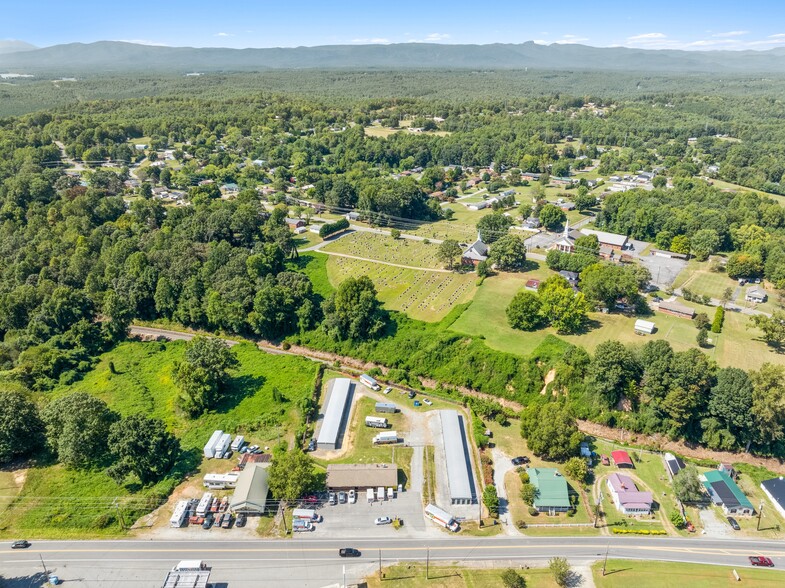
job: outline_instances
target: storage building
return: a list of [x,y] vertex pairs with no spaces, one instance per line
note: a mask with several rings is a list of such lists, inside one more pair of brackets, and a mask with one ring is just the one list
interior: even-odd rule
[[239,476],[235,490],[229,504],[230,509],[235,512],[240,512],[258,514],[264,514],[268,492],[268,473],[265,465],[259,464],[251,464],[246,467]]
[[220,430],[216,430],[211,436],[207,443],[204,447],[204,456],[207,458],[213,458],[215,454],[215,447],[224,433]]
[[616,450],[611,452],[611,456],[615,465],[620,468],[634,468],[633,462],[631,458],[627,452],[623,450]]
[[761,484],[761,488],[767,496],[772,502],[776,510],[785,518],[785,479],[781,475],[780,477],[762,481]]
[[694,317],[695,313],[694,309],[676,301],[661,301],[658,306],[659,311],[668,314],[682,318],[692,319]]
[[653,322],[640,319],[636,319],[634,326],[635,333],[640,334],[652,334],[655,329],[655,323]]
[[449,491],[452,504],[474,504],[477,499],[472,470],[463,417],[455,410],[439,410],[440,417]]
[[672,477],[679,473],[679,472],[685,468],[685,464],[681,458],[670,453],[666,453],[664,456],[666,468]]
[[339,436],[346,417],[348,401],[353,385],[350,379],[346,378],[338,378],[333,381],[330,395],[317,439],[317,445],[319,449],[328,450],[333,450],[340,446]]
[[329,491],[342,491],[355,490],[356,492],[376,488],[380,485],[384,487],[396,487],[398,483],[398,470],[395,464],[389,463],[381,463],[377,464],[327,464],[326,484]]

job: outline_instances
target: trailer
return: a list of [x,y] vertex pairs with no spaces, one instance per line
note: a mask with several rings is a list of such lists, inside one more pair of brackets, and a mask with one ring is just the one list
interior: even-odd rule
[[208,511],[212,502],[213,495],[209,492],[205,492],[197,505],[196,514],[203,518]]
[[188,513],[189,500],[180,500],[176,505],[172,515],[170,519],[170,526],[173,528],[180,528],[185,524]]
[[223,431],[217,429],[211,436],[208,442],[204,447],[204,456],[207,458],[213,458],[215,455],[215,447],[223,435]]
[[382,428],[386,429],[388,427],[388,423],[387,419],[383,417],[379,417],[367,416],[365,419],[365,425],[369,427],[378,428]]
[[303,520],[315,522],[320,522],[321,517],[315,510],[311,509],[293,509],[292,514],[293,520]]
[[398,409],[396,405],[392,403],[380,402],[375,403],[375,412],[380,413],[397,413]]
[[385,488],[381,486],[377,488],[376,498],[380,501],[384,501],[385,499]]
[[211,570],[206,563],[199,560],[185,560],[178,563],[167,575],[164,581],[163,588],[207,588],[209,581]]
[[457,532],[459,529],[459,525],[450,514],[433,504],[428,504],[424,511],[425,516],[441,526],[453,532]]
[[373,503],[375,500],[374,488],[368,488],[366,492],[367,500],[369,503]]
[[399,438],[396,431],[386,431],[378,434],[373,438],[373,444],[377,445],[386,444],[394,444],[399,442]]
[[214,457],[219,459],[223,457],[229,447],[231,443],[232,438],[231,434],[227,433],[223,433],[215,445],[214,450]]
[[237,435],[234,439],[231,444],[231,449],[235,452],[239,451],[245,443],[245,441],[244,436],[240,435]]
[[364,385],[373,390],[378,391],[382,388],[380,386],[375,379],[370,376],[366,374],[362,374],[359,378],[360,382]]
[[303,519],[294,519],[292,522],[292,526],[293,532],[305,532],[312,531],[314,528],[311,522]]
[[231,472],[224,474],[219,474],[211,473],[205,474],[203,482],[204,487],[211,489],[219,490],[235,488],[239,477],[239,472]]

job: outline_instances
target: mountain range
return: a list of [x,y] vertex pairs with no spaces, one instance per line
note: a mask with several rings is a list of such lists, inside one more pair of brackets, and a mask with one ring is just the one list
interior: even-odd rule
[[73,43],[40,48],[18,41],[0,41],[0,71],[13,71],[17,73],[51,73],[59,75],[71,75],[88,73],[257,71],[275,69],[473,69],[604,70],[659,73],[785,73],[785,47],[762,51],[706,51],[650,50],[617,47],[601,48],[575,44],[558,44],[544,45],[528,42],[516,44],[460,45],[413,43],[381,45],[340,45],[290,48],[239,49],[150,46],[116,41],[103,41],[89,44]]

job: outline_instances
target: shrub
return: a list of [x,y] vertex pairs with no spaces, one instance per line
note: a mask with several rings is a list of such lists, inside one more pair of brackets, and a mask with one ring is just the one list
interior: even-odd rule
[[724,322],[724,317],[725,313],[724,308],[720,306],[716,309],[714,318],[711,327],[711,331],[714,333],[720,333]]
[[539,512],[535,507],[531,506],[528,509],[528,511],[529,515],[534,517],[539,515]]
[[349,228],[350,224],[348,220],[343,218],[333,223],[326,223],[321,226],[319,232],[320,237],[324,238]]

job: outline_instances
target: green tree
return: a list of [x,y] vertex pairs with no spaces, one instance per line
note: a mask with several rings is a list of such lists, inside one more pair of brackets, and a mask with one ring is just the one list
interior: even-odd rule
[[401,235],[401,231],[397,229],[391,229],[391,237],[395,240],[400,239]]
[[581,272],[580,279],[581,290],[588,299],[602,303],[609,308],[614,308],[616,301],[620,299],[625,299],[629,302],[634,302],[638,295],[638,280],[632,268],[608,262],[601,262],[587,267]]
[[296,501],[316,489],[317,477],[313,460],[299,449],[295,448],[287,451],[277,451],[268,470],[268,485],[274,499],[288,503]]
[[577,210],[582,211],[592,208],[597,204],[597,197],[589,193],[587,188],[584,186],[578,187],[578,192],[574,199],[574,202]]
[[695,466],[690,464],[675,475],[673,479],[673,486],[676,497],[683,502],[696,502],[702,500],[705,496],[703,486],[699,478],[698,472]]
[[386,323],[386,314],[382,309],[373,283],[368,276],[362,276],[358,278],[350,277],[340,284],[337,291],[330,296],[323,304],[323,310],[325,318],[323,325],[327,333],[336,340],[360,340],[373,338],[378,335],[384,330]]
[[512,218],[503,214],[502,212],[495,212],[482,217],[478,222],[476,226],[478,230],[481,239],[484,243],[491,244],[495,242],[507,234],[508,229],[513,223]]
[[656,188],[661,189],[667,186],[667,180],[665,176],[663,176],[657,175],[659,176],[655,176],[652,180],[652,185]]
[[673,237],[671,241],[669,250],[673,252],[687,255],[690,251],[690,241],[688,237],[684,235],[678,235]]
[[531,507],[534,503],[535,499],[537,498],[538,492],[534,485],[527,482],[522,484],[521,493],[521,498],[523,502]]
[[714,229],[700,229],[694,234],[690,240],[691,248],[697,260],[701,261],[705,261],[708,257],[719,249],[721,242],[720,237]]
[[508,569],[501,573],[501,580],[504,588],[526,588],[526,582],[524,578],[518,572],[513,569]]
[[517,235],[508,234],[500,238],[494,243],[490,253],[490,258],[499,270],[506,271],[518,270],[524,267],[526,259],[526,247],[523,239]]
[[760,256],[744,252],[735,252],[730,255],[726,267],[726,271],[729,277],[734,279],[741,278],[753,278],[758,277],[762,274],[763,268]]
[[566,221],[566,216],[565,212],[555,205],[547,204],[539,211],[539,218],[542,225],[547,229],[553,231],[563,226]]
[[560,332],[567,333],[573,333],[579,331],[584,325],[588,315],[589,305],[582,292],[574,292],[565,279],[557,275],[549,278],[542,283],[539,290],[539,296],[541,303],[541,315],[550,321],[550,324]]
[[636,384],[641,374],[641,367],[634,354],[618,341],[609,340],[601,343],[597,346],[594,356],[587,370],[586,385],[605,408],[614,408],[629,389],[631,384]]
[[581,457],[575,457],[568,459],[564,466],[564,470],[569,477],[579,483],[584,483],[587,479],[589,472],[587,462]]
[[549,562],[549,568],[557,585],[561,587],[565,587],[569,585],[572,573],[567,559],[563,557],[554,557]]
[[536,293],[525,290],[520,290],[513,298],[506,310],[508,324],[513,328],[529,331],[538,328],[543,322],[543,317],[541,313],[542,304],[539,297]]
[[462,249],[457,241],[453,239],[446,239],[437,247],[436,258],[449,269],[453,269],[455,265],[456,259],[460,259],[462,253]]
[[39,447],[44,429],[36,405],[22,393],[13,391],[0,390],[0,433],[0,464],[5,464],[17,458],[29,455]]
[[121,419],[110,426],[108,441],[108,448],[115,462],[107,472],[120,484],[128,474],[134,474],[144,486],[161,480],[171,471],[180,453],[180,444],[176,437],[166,430],[165,424],[159,420],[149,418],[141,414],[136,414]]
[[719,419],[740,442],[746,443],[752,440],[754,432],[753,403],[753,384],[746,372],[737,368],[730,367],[718,370],[715,386],[711,390],[711,395],[708,406],[711,415]]
[[498,517],[499,511],[499,500],[495,486],[493,484],[486,486],[483,492],[483,502],[489,512],[490,516],[495,518]]
[[676,511],[671,513],[670,518],[671,523],[678,529],[681,529],[685,527],[684,519],[680,512]]
[[755,422],[753,433],[757,444],[762,447],[768,447],[780,443],[785,437],[785,367],[766,362],[756,371],[749,373],[753,386],[753,401],[752,412]]
[[769,345],[777,348],[781,347],[785,338],[785,312],[780,310],[775,310],[770,317],[764,314],[754,315],[750,317],[750,323],[762,331],[764,341]]
[[569,407],[563,404],[555,402],[549,402],[541,406],[531,405],[522,413],[521,422],[521,434],[526,439],[529,448],[534,454],[548,460],[559,461],[564,461],[577,454],[580,443],[584,437],[578,430],[576,420]]
[[47,442],[62,464],[75,468],[85,468],[101,462],[107,454],[107,440],[111,426],[117,419],[117,415],[110,410],[105,402],[85,392],[75,392],[52,401],[41,411],[41,418],[45,426]]
[[230,371],[238,367],[239,363],[234,352],[219,338],[198,336],[189,342],[186,348],[184,360],[177,363],[174,369],[174,380],[181,392],[180,403],[183,409],[191,416],[196,416],[217,405],[230,379]]

